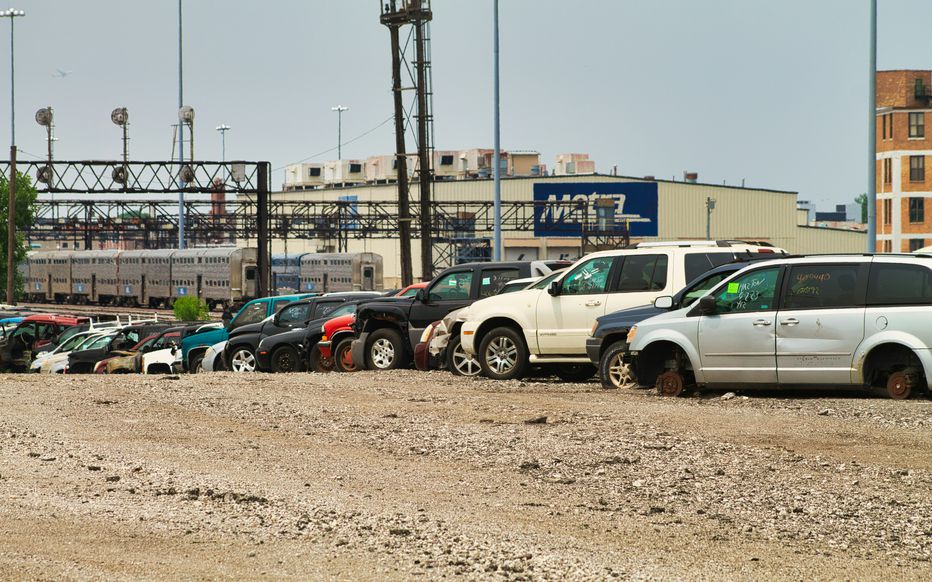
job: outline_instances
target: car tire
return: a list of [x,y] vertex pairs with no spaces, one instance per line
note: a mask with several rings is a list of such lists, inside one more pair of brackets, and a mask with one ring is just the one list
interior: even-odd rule
[[565,382],[584,382],[592,378],[595,374],[597,370],[592,364],[562,364],[557,366],[554,371],[555,375]]
[[254,372],[256,369],[256,359],[254,354],[251,349],[245,346],[236,346],[231,353],[230,360],[230,370],[234,372],[241,373]]
[[638,386],[636,376],[630,365],[621,361],[628,350],[626,342],[620,341],[612,344],[601,354],[599,369],[599,376],[603,388],[610,389],[632,389]]
[[480,374],[482,370],[479,362],[477,358],[466,353],[462,347],[461,338],[458,333],[450,338],[445,351],[446,364],[451,373],[458,376],[470,377]]
[[204,354],[198,354],[191,359],[189,368],[192,373],[204,373],[203,364]]
[[519,332],[509,327],[501,327],[491,330],[481,341],[480,348],[477,354],[483,374],[487,377],[498,380],[509,380],[522,378],[526,373],[529,365],[528,358],[528,351],[523,338]]
[[297,372],[299,367],[299,360],[297,352],[291,346],[284,346],[275,350],[271,355],[271,371],[275,373],[290,373]]
[[402,368],[407,365],[407,350],[401,335],[393,329],[383,328],[375,331],[369,337],[365,351],[367,369],[376,371]]
[[349,337],[340,341],[333,350],[333,368],[336,372],[347,373],[357,372],[358,368],[350,356],[352,342],[355,338]]
[[317,345],[315,345],[311,350],[309,361],[309,370],[313,372],[322,373],[328,373],[333,371],[332,360],[325,361]]

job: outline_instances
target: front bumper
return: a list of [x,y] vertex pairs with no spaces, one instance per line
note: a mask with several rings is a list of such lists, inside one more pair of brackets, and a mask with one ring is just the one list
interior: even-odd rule
[[352,342],[351,347],[351,358],[355,365],[357,370],[367,370],[365,354],[365,349],[369,334],[367,332],[363,332],[359,337]]
[[[263,372],[271,372],[271,363],[270,352],[263,348],[264,349],[257,350],[255,355],[256,359],[256,369]],[[224,359],[224,362],[228,369],[228,364]],[[222,353],[220,357],[224,356]]]
[[591,362],[597,366],[600,364],[602,338],[598,337],[588,337],[586,341],[586,354],[589,358]]
[[320,341],[316,344],[321,355],[323,359],[328,359],[332,358],[332,342],[328,340],[329,341]]

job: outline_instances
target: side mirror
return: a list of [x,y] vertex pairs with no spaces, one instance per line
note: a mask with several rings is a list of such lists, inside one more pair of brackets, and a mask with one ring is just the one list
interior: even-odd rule
[[655,308],[667,310],[673,308],[673,298],[670,296],[659,296],[654,300],[653,304]]
[[562,289],[562,285],[560,281],[553,281],[547,289],[548,293],[552,296],[556,296],[560,295]]
[[415,295],[415,300],[422,303],[428,303],[428,295],[426,289],[422,288],[418,289]]
[[693,312],[699,315],[714,315],[716,312],[716,307],[715,298],[709,294],[699,299]]

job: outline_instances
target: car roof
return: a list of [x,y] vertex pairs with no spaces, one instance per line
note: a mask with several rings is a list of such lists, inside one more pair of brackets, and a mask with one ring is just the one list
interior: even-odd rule
[[21,323],[33,322],[48,323],[53,323],[71,326],[90,322],[90,318],[86,317],[66,316],[51,314],[36,314],[25,317]]

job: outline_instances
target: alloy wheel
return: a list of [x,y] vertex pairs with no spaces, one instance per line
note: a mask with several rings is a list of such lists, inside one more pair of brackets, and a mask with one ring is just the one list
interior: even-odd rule
[[372,362],[378,369],[386,369],[392,366],[396,356],[395,348],[391,341],[386,338],[381,338],[374,341],[370,349],[370,353]]
[[518,347],[509,337],[500,336],[492,339],[487,346],[485,353],[485,360],[491,370],[498,374],[503,375],[508,373],[513,370],[517,363]]
[[256,363],[255,356],[248,350],[242,349],[235,352],[231,360],[231,367],[234,372],[254,372],[256,368]]
[[480,373],[481,369],[479,361],[474,356],[467,354],[463,348],[461,343],[457,343],[452,354],[452,362],[457,371],[464,376],[474,376]]
[[613,386],[620,389],[627,389],[634,388],[637,384],[634,375],[631,370],[630,364],[623,362],[623,354],[618,353],[610,360],[608,368],[608,376]]

